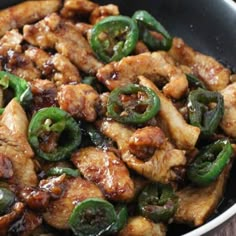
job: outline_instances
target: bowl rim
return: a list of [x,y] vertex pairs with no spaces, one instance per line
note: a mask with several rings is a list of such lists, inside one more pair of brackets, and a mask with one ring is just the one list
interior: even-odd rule
[[207,233],[212,230],[217,228],[219,226],[224,223],[236,214],[236,203],[233,205],[225,211],[218,216],[207,223],[187,233],[182,235],[183,236],[199,236]]

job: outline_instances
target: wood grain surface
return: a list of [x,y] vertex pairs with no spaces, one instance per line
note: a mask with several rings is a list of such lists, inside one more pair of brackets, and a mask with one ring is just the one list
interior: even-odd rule
[[222,226],[219,227],[216,232],[209,234],[205,235],[208,236],[236,236],[236,217],[235,215],[232,219]]

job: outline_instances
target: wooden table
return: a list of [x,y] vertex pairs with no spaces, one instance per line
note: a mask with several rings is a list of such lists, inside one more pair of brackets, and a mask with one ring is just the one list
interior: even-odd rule
[[206,236],[236,236],[236,216],[231,219],[231,220],[221,227],[220,227],[218,231],[211,234],[207,234]]

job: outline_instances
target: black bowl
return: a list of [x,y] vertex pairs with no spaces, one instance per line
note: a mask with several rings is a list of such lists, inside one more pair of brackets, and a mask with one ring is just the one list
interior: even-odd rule
[[[180,37],[191,46],[195,49],[199,51],[215,58],[236,73],[236,3],[231,0],[200,0],[196,1],[184,0],[147,0],[143,1],[131,0],[96,0],[100,4],[104,4],[113,3],[119,5],[121,14],[131,16],[135,10],[145,9],[155,16],[166,28],[171,34],[171,35]],[[194,229],[181,225],[170,225],[168,235],[175,236],[186,234],[189,236],[198,236],[203,234],[212,232],[231,217],[236,214],[236,191],[231,191],[235,189],[236,173],[236,165],[234,165],[229,181],[228,181],[224,198],[214,214],[205,225]],[[21,1],[18,0],[0,0],[0,8],[3,8]]]

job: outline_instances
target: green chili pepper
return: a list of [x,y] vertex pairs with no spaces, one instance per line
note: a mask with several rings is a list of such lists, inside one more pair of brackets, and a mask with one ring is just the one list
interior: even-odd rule
[[[74,150],[78,147],[81,141],[81,132],[79,126],[75,120],[66,112],[56,107],[45,108],[41,109],[33,116],[29,125],[28,134],[28,139],[34,150],[38,156],[45,159],[49,161],[58,161],[67,158],[71,153]],[[56,134],[58,137],[57,142],[57,146],[52,151],[48,152],[42,150],[41,145],[42,142],[47,142],[51,134]]]
[[[161,23],[157,21],[154,17],[144,10],[140,10],[135,12],[132,18],[136,21],[139,27],[139,36],[142,41],[147,45],[149,49],[154,51],[157,50],[168,50],[171,48],[172,44],[172,38],[170,35],[162,25]],[[150,31],[154,31],[160,34],[161,34],[162,39],[158,39],[158,38],[153,36]]]
[[[208,136],[212,134],[213,134],[222,118],[224,113],[224,102],[223,97],[220,93],[213,91],[209,91],[199,88],[196,90],[194,90],[189,93],[188,102],[189,116],[190,124],[199,127],[201,130],[201,135],[204,136]],[[210,104],[215,102],[215,106],[211,109],[209,108],[209,104]]]
[[[149,88],[145,87],[141,85],[133,84],[128,84],[126,86],[114,89],[110,94],[107,105],[107,115],[117,121],[123,123],[139,124],[148,121],[156,115],[160,108],[160,102],[159,98],[154,91]],[[132,97],[131,100],[127,102],[122,102],[120,95],[131,95],[138,94],[142,93],[142,97],[134,99]]]
[[199,87],[203,89],[206,89],[206,87],[202,81],[195,76],[191,74],[186,74],[186,77],[190,85],[197,88]]
[[14,203],[15,199],[15,195],[9,190],[5,188],[0,188],[0,215],[2,215],[6,213],[9,207]]
[[96,77],[92,76],[87,76],[83,78],[82,83],[87,84],[93,87],[98,93],[102,93],[106,91],[107,91],[107,90],[104,85],[99,82]]
[[146,217],[154,221],[155,222],[165,221],[166,222],[173,216],[177,208],[178,202],[178,198],[175,194],[171,186],[157,183],[152,183],[148,185],[147,185],[141,193],[138,199],[138,204],[139,210],[142,216]]
[[125,205],[121,205],[117,208],[116,213],[117,211],[117,220],[116,222],[112,227],[110,231],[113,233],[119,232],[125,225],[127,223],[128,219],[128,211],[126,206]]
[[[0,71],[0,86],[2,86],[3,90],[10,88],[14,91],[14,98],[24,106],[28,105],[32,99],[32,95],[31,90],[29,85],[25,80],[14,75],[4,71]],[[2,114],[4,110],[4,108],[0,108],[0,114]]]
[[115,210],[113,205],[107,201],[102,199],[94,198],[88,198],[77,205],[74,209],[69,219],[69,223],[70,227],[75,235],[80,236],[98,236],[111,231],[112,226],[116,223],[117,218]]
[[93,50],[99,59],[107,63],[113,61],[117,61],[130,54],[133,50],[136,45],[138,38],[139,33],[137,24],[130,18],[125,16],[110,16],[105,18],[96,24],[93,28],[91,34],[90,44]]
[[47,172],[47,176],[56,176],[60,175],[65,174],[69,176],[76,177],[80,176],[80,173],[78,169],[74,169],[66,167],[54,167],[50,168]]
[[94,145],[100,148],[108,147],[112,147],[113,145],[113,141],[107,137],[105,136],[100,132],[91,124],[86,124],[85,127],[85,129],[90,138],[90,139]]
[[232,147],[230,143],[227,139],[221,139],[223,140],[219,140],[214,143],[207,146],[201,150],[194,160],[190,165],[187,171],[187,175],[190,180],[194,183],[200,186],[206,186],[216,180],[223,170],[224,168],[229,162],[232,155],[233,151]]

